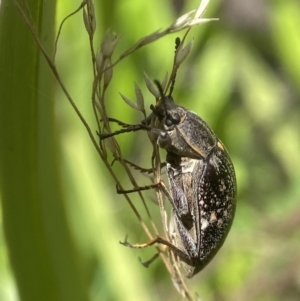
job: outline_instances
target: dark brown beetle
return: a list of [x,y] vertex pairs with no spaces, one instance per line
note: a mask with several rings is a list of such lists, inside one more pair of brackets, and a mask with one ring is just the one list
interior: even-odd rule
[[156,106],[152,106],[151,122],[152,132],[157,135],[157,142],[159,146],[167,151],[166,163],[167,173],[171,194],[170,202],[173,206],[170,229],[172,243],[159,239],[158,242],[168,245],[178,256],[184,268],[186,277],[190,278],[204,268],[219,250],[223,243],[230,229],[235,213],[236,180],[234,168],[229,156],[224,146],[204,120],[194,113],[175,104],[171,96],[164,96],[160,84],[156,82],[162,96]]
[[[224,146],[205,121],[196,114],[182,107],[176,105],[171,95],[165,97],[161,85],[156,81],[161,96],[156,105],[151,107],[153,113],[139,125],[125,125],[126,129],[112,133],[100,135],[101,140],[125,132],[140,130],[146,130],[152,133],[159,146],[167,151],[166,162],[167,175],[170,187],[170,194],[162,183],[158,184],[171,202],[172,208],[169,233],[170,241],[159,236],[148,243],[139,245],[132,245],[126,241],[122,244],[130,247],[141,248],[157,243],[167,245],[176,254],[184,269],[186,277],[190,278],[204,268],[215,255],[223,244],[232,224],[235,212],[236,180],[234,168],[229,156]],[[123,191],[118,193],[128,193],[137,191],[137,189]],[[139,190],[148,189],[157,185],[139,188]],[[118,122],[121,126],[125,124]]]

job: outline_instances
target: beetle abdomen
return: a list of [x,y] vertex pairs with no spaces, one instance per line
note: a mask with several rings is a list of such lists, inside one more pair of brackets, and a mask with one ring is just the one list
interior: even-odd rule
[[219,142],[205,161],[205,166],[200,180],[198,184],[197,193],[199,218],[200,222],[198,226],[197,232],[200,233],[200,239],[198,247],[200,259],[199,263],[199,267],[195,269],[195,273],[203,268],[215,255],[222,245],[230,229],[234,217],[235,211],[236,179],[233,165],[223,145]]

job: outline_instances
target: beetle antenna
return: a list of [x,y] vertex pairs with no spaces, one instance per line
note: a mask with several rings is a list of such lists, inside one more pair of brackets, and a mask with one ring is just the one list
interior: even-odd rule
[[169,94],[168,96],[171,97],[172,93],[174,89],[175,82],[176,78],[176,74],[178,73],[175,72],[173,77],[171,81],[171,84]]
[[[169,94],[168,96],[171,97],[172,93],[173,92],[176,78],[177,70],[178,66],[175,70],[174,66],[175,67],[174,65],[173,70],[173,75],[171,80],[171,84]],[[179,37],[178,36],[175,40],[175,56],[176,58],[176,53],[180,45],[181,41]]]
[[178,37],[176,37],[175,42],[175,54],[181,42],[181,39]]
[[166,97],[165,96],[162,85],[161,84],[158,80],[154,80],[154,82],[156,85],[160,93],[162,98]]
[[[176,73],[177,69],[176,68],[174,73],[173,71],[173,75],[171,80],[171,84],[168,96],[171,97],[172,93],[174,89],[177,72]],[[154,82],[156,85],[160,93],[162,98],[166,97],[165,96],[162,85],[161,84],[158,80],[154,80]],[[181,41],[181,40],[178,36],[175,40],[175,55],[180,45]]]

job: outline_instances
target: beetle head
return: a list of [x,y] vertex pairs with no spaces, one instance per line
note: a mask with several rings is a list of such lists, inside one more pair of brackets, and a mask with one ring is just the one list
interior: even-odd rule
[[160,83],[156,80],[154,81],[158,88],[161,95],[161,97],[155,106],[152,105],[150,108],[151,108],[154,114],[158,119],[160,124],[165,130],[169,130],[173,128],[181,123],[183,123],[186,116],[186,110],[176,105],[171,95],[173,88],[171,88],[170,94],[166,96],[163,91],[163,89]]
[[154,124],[152,132],[157,136],[157,143],[160,147],[166,149],[168,153],[172,153],[181,157],[198,158],[198,159],[206,157],[211,149],[216,144],[216,138],[214,134],[204,121],[196,114],[180,106],[176,105],[171,95],[173,88],[171,87],[169,95],[165,96],[162,87],[158,81],[155,82],[160,92],[161,96],[159,100],[155,106],[151,106],[152,111],[153,111],[151,120],[154,120]]

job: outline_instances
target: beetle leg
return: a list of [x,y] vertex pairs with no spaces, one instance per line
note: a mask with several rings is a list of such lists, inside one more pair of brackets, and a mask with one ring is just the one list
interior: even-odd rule
[[105,133],[99,134],[97,131],[98,137],[99,135],[101,141],[102,140],[124,133],[133,132],[141,130],[145,130],[149,131],[149,128],[146,126],[142,124],[138,124],[136,125],[132,125],[124,128],[120,130],[118,130],[114,132],[109,133]]
[[116,189],[118,194],[125,194],[137,192],[146,190],[158,188],[160,187],[160,183],[155,183],[157,184],[148,185],[144,186],[131,189],[127,190],[119,189],[121,188],[117,185],[116,184]]
[[140,244],[132,244],[127,241],[127,235],[124,242],[119,242],[123,245],[127,247],[134,248],[145,248],[154,244],[157,243],[167,246],[178,256],[179,256],[181,260],[190,264],[191,264],[191,259],[189,255],[184,251],[180,249],[166,239],[160,236],[158,236],[155,238],[146,243]]
[[[139,166],[132,162],[128,160],[124,159],[124,163],[125,162],[136,170],[140,171],[142,173],[152,174],[155,169],[151,168],[144,168]],[[166,162],[162,162],[160,165],[161,169],[165,167],[166,166]]]
[[164,194],[170,202],[172,206],[175,211],[180,217],[181,218],[185,218],[189,213],[188,205],[186,197],[182,189],[178,186],[174,184],[175,185],[170,185],[171,187],[171,194],[168,189],[165,185],[163,181],[161,181],[158,185],[161,189]]
[[172,200],[170,200],[174,210],[175,210],[177,215],[181,218],[185,218],[188,215],[190,215],[189,212],[188,202],[185,194],[181,187],[175,182],[173,173],[169,172],[169,179],[171,190],[172,196]]
[[151,257],[151,258],[145,261],[142,261],[140,257],[139,259],[140,263],[145,267],[148,268],[150,265],[151,264],[159,257],[159,252],[155,254]]
[[194,240],[191,236],[187,229],[184,225],[180,218],[178,217],[176,213],[174,213],[174,216],[176,225],[182,246],[183,246],[191,261],[193,261],[193,259],[197,259],[199,256],[198,249],[197,251],[197,246]]

